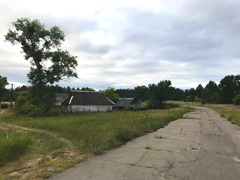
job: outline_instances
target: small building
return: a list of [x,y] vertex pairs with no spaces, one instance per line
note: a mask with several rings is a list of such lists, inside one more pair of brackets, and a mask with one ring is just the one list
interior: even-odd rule
[[114,104],[111,100],[106,97],[105,97],[104,93],[97,92],[83,91],[72,91],[69,97],[64,100],[61,104],[62,112],[70,113],[89,112],[105,112],[112,111],[112,107]]
[[114,104],[113,109],[116,110],[124,110],[125,108],[131,110],[132,110],[138,106],[140,106],[138,107],[142,109],[143,107],[143,106],[136,98],[122,98],[120,99]]
[[56,105],[57,106],[61,106],[61,103],[67,98],[68,94],[66,93],[57,93],[56,98],[55,106]]

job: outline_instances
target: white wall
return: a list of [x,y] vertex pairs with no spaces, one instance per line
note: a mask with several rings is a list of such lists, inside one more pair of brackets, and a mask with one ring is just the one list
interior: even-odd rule
[[62,106],[62,111],[65,112],[71,113],[86,112],[105,112],[112,111],[112,105],[69,105],[67,106]]

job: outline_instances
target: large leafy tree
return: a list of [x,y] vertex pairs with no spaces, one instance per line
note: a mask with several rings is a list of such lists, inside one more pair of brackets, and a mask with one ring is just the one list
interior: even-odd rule
[[77,63],[76,57],[71,55],[68,51],[65,51],[60,48],[61,44],[64,40],[64,33],[58,28],[60,27],[55,26],[47,30],[44,25],[39,22],[39,20],[31,20],[27,18],[16,19],[18,20],[12,23],[14,27],[14,30],[10,30],[5,36],[5,40],[10,42],[14,45],[16,44],[20,44],[24,54],[25,59],[30,61],[31,65],[30,71],[28,74],[29,81],[32,85],[43,86],[48,84],[52,84],[62,79],[62,77],[77,77],[75,70]]
[[69,52],[61,49],[61,45],[64,40],[64,33],[56,26],[49,29],[46,29],[44,25],[39,22],[39,20],[33,20],[26,18],[17,19],[17,21],[12,23],[14,28],[12,31],[11,28],[5,36],[5,40],[10,42],[14,45],[16,44],[20,44],[23,53],[26,60],[30,61],[31,66],[28,75],[29,81],[33,86],[32,91],[32,95],[34,99],[33,103],[37,105],[40,104],[49,104],[45,101],[50,99],[48,97],[53,97],[49,90],[47,86],[54,83],[60,81],[64,77],[77,77],[76,69],[77,63],[76,56],[72,56]]

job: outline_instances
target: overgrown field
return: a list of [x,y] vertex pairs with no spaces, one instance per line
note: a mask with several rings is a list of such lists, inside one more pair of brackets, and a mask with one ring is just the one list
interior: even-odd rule
[[228,105],[219,104],[213,105],[214,104],[210,104],[206,105],[206,106],[211,108],[221,115],[223,117],[224,117],[230,121],[234,124],[236,124],[240,126],[240,106]]
[[127,141],[133,138],[155,130],[159,128],[163,127],[171,121],[180,118],[185,113],[190,110],[188,107],[179,107],[174,109],[164,110],[151,110],[134,112],[134,111],[113,112],[107,113],[80,114],[75,114],[71,115],[67,114],[57,117],[45,117],[41,118],[19,117],[17,118],[13,115],[3,118],[6,122],[16,125],[41,129],[47,130],[57,134],[73,142],[81,151],[86,152],[92,152],[96,154],[102,153],[106,149],[113,147],[118,146]]
[[[63,114],[57,117],[48,117],[34,118],[23,116],[18,116],[6,112],[0,115],[0,127],[10,129],[14,132],[14,129],[25,136],[31,137],[31,142],[33,142],[33,147],[31,151],[25,151],[20,155],[24,155],[21,160],[18,159],[14,165],[14,161],[8,165],[6,160],[4,163],[5,167],[0,170],[0,179],[5,176],[13,178],[11,176],[16,172],[10,173],[13,171],[19,171],[24,174],[34,170],[34,173],[26,176],[31,179],[39,179],[48,177],[55,172],[61,171],[73,165],[82,161],[86,158],[95,154],[101,154],[104,150],[119,146],[136,137],[156,130],[163,127],[172,121],[182,117],[182,115],[192,109],[186,106],[179,107],[166,110],[162,110],[130,111],[84,114]],[[19,172],[15,179],[18,179],[23,175]],[[28,161],[35,164],[30,167],[26,161]],[[29,170],[23,169],[23,167],[27,166]],[[12,157],[11,161],[18,158]],[[35,158],[34,163],[30,161]],[[1,156],[5,154],[1,152]]]

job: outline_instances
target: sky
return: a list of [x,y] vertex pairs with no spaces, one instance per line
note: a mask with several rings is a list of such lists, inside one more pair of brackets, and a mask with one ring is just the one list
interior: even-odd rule
[[12,22],[20,18],[38,19],[48,29],[56,25],[65,33],[65,40],[62,45],[62,49],[69,51],[72,55],[77,56],[78,65],[76,69],[78,74],[78,78],[64,78],[57,84],[67,87],[90,87],[98,90],[110,87],[118,88],[131,88],[152,83],[157,83],[162,80],[171,80],[172,86],[183,89],[196,88],[198,84],[206,85],[211,80],[218,83],[225,75],[240,74],[240,0],[234,0],[147,0],[42,0],[0,0],[0,74],[8,79],[9,83],[13,83],[15,87],[23,85],[29,85],[27,76],[31,64],[25,59],[19,45],[14,46],[4,40],[4,36],[9,29],[13,29]]

